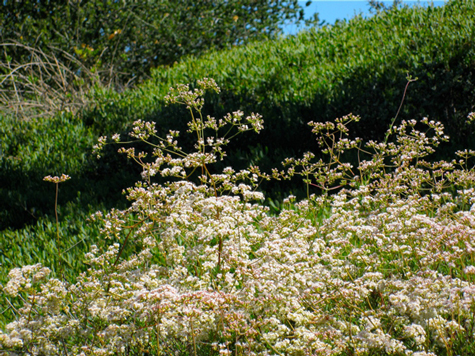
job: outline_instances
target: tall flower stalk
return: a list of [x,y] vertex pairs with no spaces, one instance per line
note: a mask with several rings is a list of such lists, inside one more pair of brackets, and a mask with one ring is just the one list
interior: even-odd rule
[[62,183],[70,179],[70,176],[66,175],[67,174],[62,174],[60,177],[56,176],[52,177],[49,175],[43,178],[44,181],[55,183],[55,210],[56,228],[56,232],[58,251],[60,248],[59,228],[58,209],[58,201],[59,187],[59,183]]

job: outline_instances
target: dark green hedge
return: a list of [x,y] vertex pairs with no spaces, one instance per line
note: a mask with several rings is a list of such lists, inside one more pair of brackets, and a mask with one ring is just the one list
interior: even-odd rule
[[[193,82],[205,76],[214,78],[224,90],[222,96],[210,98],[209,114],[218,116],[237,109],[258,112],[264,116],[266,129],[258,139],[260,146],[270,150],[283,149],[285,155],[316,148],[306,124],[310,120],[318,121],[331,120],[351,112],[364,118],[355,129],[355,135],[373,139],[381,138],[398,109],[407,80],[408,74],[419,79],[410,85],[399,119],[420,119],[425,116],[444,122],[454,147],[473,146],[472,128],[465,123],[466,115],[475,109],[475,1],[450,1],[444,7],[411,8],[405,7],[382,12],[370,19],[358,18],[276,41],[261,42],[227,51],[214,52],[199,59],[190,58],[170,68],[160,68],[153,73],[153,79],[137,90],[120,93],[99,93],[97,108],[86,115],[86,121],[102,134],[126,128],[135,119],[139,118],[157,121],[161,126],[186,120],[180,108],[164,108],[162,98],[172,84]],[[240,141],[240,147],[244,149],[256,142],[256,138]]]

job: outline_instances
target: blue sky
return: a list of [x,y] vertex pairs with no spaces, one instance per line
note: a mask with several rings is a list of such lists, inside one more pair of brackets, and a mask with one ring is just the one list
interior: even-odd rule
[[[316,12],[318,12],[320,20],[324,20],[329,24],[333,24],[338,19],[349,19],[355,16],[354,15],[362,12],[366,16],[370,16],[368,1],[366,0],[313,0],[311,6],[305,7],[306,1],[299,1],[299,3],[305,10],[305,17],[309,18]],[[430,1],[423,0],[419,1],[403,1],[403,3],[412,6],[419,4],[422,6],[426,6],[432,2],[435,6],[442,6],[445,2],[444,0],[436,1]],[[284,30],[286,34],[298,32],[297,26],[289,25]],[[384,3],[390,5],[394,2],[391,0],[385,0]]]

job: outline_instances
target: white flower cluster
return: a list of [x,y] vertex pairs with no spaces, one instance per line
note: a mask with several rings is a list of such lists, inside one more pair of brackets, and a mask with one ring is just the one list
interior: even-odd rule
[[[3,289],[16,316],[0,336],[0,350],[13,354],[48,355],[128,355],[132,354],[255,355],[398,355],[429,356],[455,354],[454,349],[473,353],[475,322],[475,207],[475,178],[471,171],[455,169],[455,164],[416,166],[413,159],[427,154],[431,139],[413,130],[415,124],[411,122],[396,130],[400,145],[387,143],[369,145],[387,154],[407,153],[407,159],[393,158],[394,169],[382,172],[381,163],[362,165],[367,181],[355,175],[351,188],[297,202],[292,195],[285,201],[286,207],[279,215],[270,215],[263,205],[251,202],[263,200],[263,194],[254,191],[259,173],[254,169],[237,172],[228,167],[220,174],[208,174],[209,161],[201,156],[171,158],[162,152],[153,166],[145,166],[149,178],[127,191],[132,206],[125,210],[112,210],[106,217],[96,213],[95,218],[104,220],[102,235],[113,242],[105,252],[95,247],[85,256],[90,268],[71,285],[47,276],[50,270],[38,265],[11,270],[9,283]],[[189,166],[203,168],[200,184],[181,179],[162,185],[151,182],[151,175],[178,176]],[[428,180],[448,182],[460,191],[450,195],[435,184],[427,194],[420,193]],[[178,96],[187,105],[195,105],[199,97],[188,91]],[[305,170],[314,156],[308,155],[301,160],[288,160]],[[314,124],[315,131],[331,132],[336,126]],[[352,141],[344,141],[341,150],[357,147]],[[233,113],[226,119],[240,121],[241,113]],[[439,125],[430,123],[439,136],[444,135]],[[197,153],[203,154],[204,139],[197,147]],[[314,171],[324,172],[324,164],[320,162]],[[348,174],[354,167],[346,166],[340,173]],[[346,121],[342,119],[336,124],[342,131]],[[123,247],[134,243],[133,253]],[[332,180],[319,181],[322,186]]]

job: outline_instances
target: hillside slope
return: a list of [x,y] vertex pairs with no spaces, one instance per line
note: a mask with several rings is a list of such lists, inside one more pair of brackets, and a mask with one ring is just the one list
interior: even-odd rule
[[[369,137],[381,136],[396,113],[401,100],[408,75],[419,78],[409,89],[400,119],[419,119],[425,116],[442,121],[461,145],[471,144],[471,132],[464,122],[467,114],[474,110],[475,92],[474,80],[475,60],[475,4],[473,0],[463,1],[457,0],[442,7],[406,8],[381,13],[369,19],[356,18],[350,21],[307,31],[275,41],[261,42],[227,51],[215,52],[199,59],[190,58],[170,68],[157,68],[153,74],[153,79],[136,91],[115,95],[106,94],[98,100],[102,103],[88,116],[98,124],[113,123],[128,124],[135,118],[146,118],[161,121],[173,114],[162,106],[162,98],[172,84],[193,82],[203,77],[213,77],[225,91],[220,99],[216,98],[210,114],[220,115],[238,108],[260,112],[264,117],[268,130],[260,141],[263,146],[275,147],[275,142],[298,151],[308,148],[301,140],[307,121],[328,121],[351,112],[363,116],[356,133]],[[105,132],[108,126],[101,126]]]

